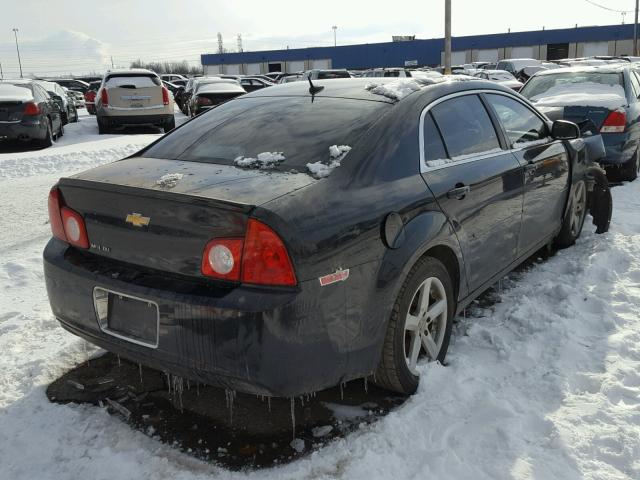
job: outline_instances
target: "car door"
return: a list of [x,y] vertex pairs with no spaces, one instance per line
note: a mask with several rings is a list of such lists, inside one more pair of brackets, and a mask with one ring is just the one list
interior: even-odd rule
[[517,255],[518,239],[521,227],[523,192],[523,174],[522,167],[512,153],[504,149],[495,126],[478,94],[466,93],[442,101],[424,111],[421,117],[421,133],[422,175],[457,234],[464,256],[467,278],[470,290],[474,291],[515,261]]
[[566,149],[562,142],[551,138],[547,122],[527,105],[511,95],[488,93],[484,96],[501,124],[512,153],[523,166],[524,172],[524,187],[523,220],[518,251],[520,255],[529,253],[556,232],[562,221],[568,186],[569,160]]

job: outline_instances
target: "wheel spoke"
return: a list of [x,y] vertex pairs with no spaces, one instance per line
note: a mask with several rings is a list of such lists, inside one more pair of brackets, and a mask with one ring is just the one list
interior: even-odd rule
[[419,323],[420,321],[420,317],[408,313],[406,317],[405,326],[405,331],[409,331],[413,332],[418,330]]
[[419,316],[422,317],[428,311],[429,305],[430,293],[432,281],[430,277],[421,287],[420,291],[419,310]]
[[426,331],[421,335],[422,343],[429,356],[432,360],[436,360],[438,353],[437,346],[433,338],[429,332]]
[[420,340],[421,336],[418,332],[411,335],[411,339],[409,351],[408,362],[409,369],[413,372],[415,372],[418,358],[421,348],[421,344]]
[[447,311],[447,303],[445,299],[440,299],[429,308],[428,312],[430,319],[434,320]]

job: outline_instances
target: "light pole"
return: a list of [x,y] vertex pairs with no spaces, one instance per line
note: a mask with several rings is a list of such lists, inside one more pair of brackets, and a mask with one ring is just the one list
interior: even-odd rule
[[13,28],[14,36],[15,34],[16,48],[18,57],[20,72],[20,78],[23,78],[20,55],[18,44],[17,34],[18,30],[17,28]]
[[445,30],[444,71],[446,75],[451,75],[451,0],[445,0]]
[[636,0],[635,5],[635,10],[634,31],[634,37],[633,52],[634,56],[638,56],[638,26],[639,4],[639,0]]
[[336,47],[337,46],[336,33],[338,27],[334,25],[335,26],[332,26],[334,37],[334,47]]

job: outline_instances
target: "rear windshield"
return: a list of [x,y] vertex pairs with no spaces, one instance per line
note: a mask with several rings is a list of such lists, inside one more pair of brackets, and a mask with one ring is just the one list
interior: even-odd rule
[[[239,85],[239,81],[228,79],[216,79],[214,80],[202,80],[197,82],[194,87],[194,91],[197,92],[205,86],[209,86],[213,84],[226,84]],[[222,88],[225,89],[224,85]]]
[[112,76],[107,78],[105,86],[111,88],[119,87],[122,88],[139,88],[159,86],[161,82],[157,76],[145,75],[120,75],[116,76]]
[[351,145],[390,107],[388,103],[336,98],[316,97],[313,101],[308,97],[246,97],[232,100],[197,117],[188,124],[162,139],[142,154],[146,157],[192,161],[231,165],[240,157],[253,158],[263,152],[279,152],[286,158],[276,169],[287,171],[293,169],[304,171],[307,163],[329,159],[329,147],[333,145]]
[[345,71],[320,71],[318,74],[318,79],[327,79],[346,78],[350,78],[349,72]]
[[[584,84],[592,84],[601,85],[607,87],[623,87],[623,81],[622,73],[586,72],[564,72],[532,77],[520,91],[523,96],[534,100],[545,96],[584,90]],[[608,88],[602,90],[606,91],[610,89]],[[622,92],[624,96],[624,89]]]

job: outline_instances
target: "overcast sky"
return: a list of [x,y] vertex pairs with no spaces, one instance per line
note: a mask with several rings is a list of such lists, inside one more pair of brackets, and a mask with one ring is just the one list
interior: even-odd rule
[[[301,0],[289,1],[267,0],[222,1],[214,0],[116,0],[98,1],[2,0],[0,19],[0,61],[5,77],[17,75],[18,67],[13,28],[17,28],[24,73],[51,75],[102,71],[113,62],[117,66],[128,67],[131,60],[187,60],[194,64],[200,64],[200,54],[217,51],[217,32],[222,33],[226,49],[237,50],[237,34],[242,34],[244,50],[256,50],[333,45],[332,25],[337,25],[337,44],[371,43],[391,40],[391,35],[415,35],[419,38],[443,37],[444,0],[359,1],[353,0]],[[453,0],[453,36],[514,31],[571,27],[575,25],[601,25],[621,23],[622,13],[606,10],[583,0],[536,0],[532,1],[500,0]],[[633,10],[635,0],[593,0],[598,4],[616,10]],[[633,23],[633,12],[626,15],[626,23]]]

